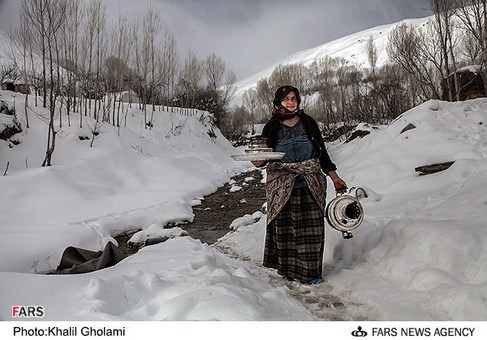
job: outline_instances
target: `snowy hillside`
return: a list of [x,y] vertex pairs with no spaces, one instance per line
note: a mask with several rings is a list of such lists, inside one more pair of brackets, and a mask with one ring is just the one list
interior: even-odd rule
[[[127,126],[119,130],[106,124],[90,148],[90,140],[80,140],[79,136],[89,135],[89,119],[83,129],[76,128],[77,115],[72,116],[72,128],[63,123],[51,168],[41,168],[47,128],[41,117],[47,113],[31,105],[31,128],[16,138],[21,144],[12,147],[6,142],[0,141],[0,164],[2,171],[10,164],[7,176],[0,177],[0,320],[13,320],[12,305],[44,306],[44,320],[424,320],[487,320],[487,249],[486,208],[487,163],[486,98],[460,103],[430,101],[405,113],[392,123],[348,144],[329,144],[330,155],[339,166],[339,172],[349,185],[363,187],[369,196],[363,202],[366,216],[363,224],[349,241],[342,239],[340,233],[327,226],[324,270],[325,282],[316,286],[288,283],[261,265],[265,224],[265,216],[254,224],[242,225],[220,240],[216,246],[209,246],[189,237],[179,237],[141,250],[113,267],[90,273],[75,275],[42,275],[58,264],[62,251],[70,245],[99,251],[117,233],[136,228],[161,230],[166,223],[192,219],[192,206],[198,204],[201,196],[213,191],[233,174],[251,168],[249,163],[233,161],[230,155],[237,152],[215,129],[216,139],[209,136],[204,116],[187,116],[165,112],[156,112],[154,129],[143,129],[143,114],[134,108],[128,111]],[[420,177],[413,169],[418,166],[445,161],[455,161],[449,169],[439,173]],[[0,99],[10,103],[19,100],[11,93],[2,90]],[[417,127],[402,133],[402,129],[410,123]],[[246,261],[227,257],[226,252]],[[328,197],[334,197],[330,187]]]
[[[140,227],[157,222],[187,220],[192,220],[191,205],[194,199],[211,192],[228,180],[232,174],[245,168],[244,164],[234,162],[229,156],[236,151],[219,131],[211,126],[207,114],[202,113],[192,116],[168,112],[155,112],[153,129],[144,129],[144,115],[136,108],[128,109],[120,130],[106,123],[99,128],[100,133],[90,148],[94,120],[84,117],[83,129],[79,129],[79,115],[71,115],[71,127],[68,127],[67,118],[63,115],[63,128],[58,132],[52,167],[41,168],[47,144],[46,110],[35,106],[31,96],[29,113],[31,128],[11,138],[16,145],[0,140],[0,161],[2,172],[8,167],[7,175],[2,178],[0,225],[10,231],[1,240],[10,245],[21,234],[27,235],[43,230],[54,237],[45,244],[33,245],[38,240],[28,237],[14,247],[21,253],[17,263],[3,262],[0,270],[28,272],[41,271],[58,260],[58,256],[67,244],[74,244],[91,249],[100,247],[117,230]],[[11,105],[16,105],[19,119],[24,120],[22,98],[8,91],[0,91],[0,98]],[[8,248],[0,247],[3,258],[7,258]],[[89,237],[94,233],[98,235],[97,240]],[[171,211],[171,218],[165,217]],[[216,138],[209,137],[214,133]]]
[[[324,270],[327,282],[333,287],[331,294],[354,303],[349,312],[353,315],[361,315],[373,320],[487,320],[487,191],[487,98],[459,103],[429,101],[403,114],[390,124],[348,144],[337,143],[329,147],[331,156],[337,163],[339,172],[349,185],[363,187],[369,197],[362,200],[366,214],[365,221],[350,240],[344,240],[338,232],[328,227],[326,233],[325,260]],[[257,264],[263,256],[262,244],[252,245],[256,232],[264,238],[264,223],[260,222],[254,225],[248,225],[225,237],[220,243],[248,256]],[[415,171],[416,166],[455,161],[451,167],[444,171],[420,177]],[[415,128],[401,133],[411,123]],[[330,187],[327,197],[335,197]]]
[[296,64],[311,65],[313,61],[318,60],[327,56],[334,58],[341,57],[362,68],[369,68],[369,64],[367,54],[367,43],[370,37],[373,37],[378,52],[377,65],[379,67],[387,61],[387,55],[386,48],[389,32],[399,25],[404,23],[419,26],[424,24],[429,21],[432,17],[404,20],[396,23],[378,26],[343,37],[314,48],[298,52],[290,56],[271,65],[260,72],[237,82],[235,95],[232,102],[236,105],[241,105],[242,96],[244,92],[251,88],[255,87],[258,81],[264,78],[268,78],[279,65]]

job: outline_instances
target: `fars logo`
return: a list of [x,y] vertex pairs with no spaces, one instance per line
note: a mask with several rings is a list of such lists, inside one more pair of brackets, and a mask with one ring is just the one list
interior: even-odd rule
[[44,307],[42,306],[27,306],[13,305],[12,308],[12,317],[15,318],[40,318],[44,317]]

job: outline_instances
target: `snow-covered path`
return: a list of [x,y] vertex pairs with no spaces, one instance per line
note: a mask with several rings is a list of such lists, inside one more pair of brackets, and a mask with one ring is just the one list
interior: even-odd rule
[[377,316],[372,307],[366,305],[345,297],[333,294],[333,286],[327,282],[325,278],[322,283],[315,285],[308,285],[297,282],[291,282],[282,278],[275,270],[263,267],[260,262],[250,258],[242,253],[236,253],[226,246],[224,241],[215,243],[214,247],[229,257],[234,258],[250,263],[254,275],[261,277],[264,281],[268,281],[273,287],[291,297],[297,301],[319,320],[328,321],[375,320]]

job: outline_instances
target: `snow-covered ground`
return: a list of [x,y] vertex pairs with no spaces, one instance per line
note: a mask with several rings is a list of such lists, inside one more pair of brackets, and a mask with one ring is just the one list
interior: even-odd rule
[[[3,174],[9,162],[7,175],[0,178],[0,320],[12,320],[12,306],[43,306],[45,320],[318,320],[327,318],[349,320],[487,320],[487,99],[479,99],[460,103],[429,101],[405,113],[388,126],[372,130],[371,134],[347,144],[337,142],[327,146],[342,175],[349,185],[363,187],[369,196],[361,201],[365,209],[365,220],[349,240],[342,239],[340,233],[327,226],[324,270],[326,282],[316,286],[286,283],[272,271],[261,267],[266,215],[256,222],[234,223],[228,234],[212,247],[186,236],[146,247],[113,267],[90,273],[74,275],[43,275],[58,265],[63,250],[69,245],[98,251],[118,233],[139,228],[153,230],[168,224],[193,220],[192,207],[236,173],[251,169],[250,163],[235,161],[229,156],[239,152],[215,129],[216,138],[211,137],[210,127],[204,115],[187,116],[168,112],[155,112],[153,129],[144,129],[142,112],[135,108],[128,110],[126,127],[116,128],[108,124],[103,125],[91,148],[89,140],[79,140],[80,135],[90,136],[89,128],[94,123],[84,116],[84,127],[79,129],[77,113],[72,115],[70,128],[65,120],[59,133],[52,167],[40,167],[46,148],[47,126],[41,117],[48,113],[30,102],[30,128],[14,138],[21,143],[10,148],[8,142],[0,141],[0,167]],[[418,166],[455,160],[449,170],[426,176],[418,176],[414,169]],[[21,97],[2,90],[0,99],[16,105],[19,119],[24,120]],[[417,128],[400,133],[410,122]],[[335,197],[330,187],[328,197]]]

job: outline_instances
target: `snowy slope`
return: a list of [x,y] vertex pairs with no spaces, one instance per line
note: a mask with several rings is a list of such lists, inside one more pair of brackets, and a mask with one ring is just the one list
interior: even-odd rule
[[[326,234],[325,261],[324,269],[328,283],[333,287],[331,294],[364,304],[357,307],[357,314],[363,313],[364,306],[369,306],[368,318],[380,320],[487,320],[487,314],[487,194],[485,190],[487,183],[487,98],[459,103],[429,101],[403,114],[388,126],[375,130],[365,137],[344,145],[339,143],[329,146],[331,156],[338,165],[338,171],[350,186],[358,186],[365,189],[369,197],[362,200],[365,210],[364,224],[356,230],[352,239],[344,240],[338,232],[328,227]],[[262,244],[251,245],[252,234],[259,233],[263,237],[263,222],[243,227],[219,241],[223,246],[232,248],[235,253],[244,253],[258,263],[262,257]],[[455,161],[447,171],[420,177],[415,171],[416,166]],[[417,128],[400,133],[409,124],[413,124]],[[329,187],[328,197],[335,196]]]
[[[251,168],[249,162],[235,162],[229,155],[241,152],[233,147],[219,132],[208,124],[209,117],[203,111],[193,116],[167,112],[155,112],[153,129],[145,129],[143,113],[136,108],[128,109],[127,124],[119,130],[108,124],[103,125],[91,148],[89,140],[80,140],[79,136],[89,136],[94,121],[84,116],[84,128],[78,128],[79,116],[73,113],[70,128],[64,118],[53,159],[53,166],[45,168],[39,167],[44,155],[47,126],[44,121],[47,111],[34,107],[30,97],[30,118],[31,128],[11,138],[21,143],[15,146],[0,140],[0,163],[3,170],[9,164],[7,175],[0,177],[0,320],[12,319],[11,309],[13,305],[35,305],[45,307],[44,320],[314,320],[307,310],[283,292],[269,284],[266,273],[235,260],[230,259],[197,240],[188,237],[171,240],[159,245],[148,247],[114,267],[94,273],[71,276],[41,275],[57,266],[63,250],[70,245],[91,250],[100,250],[120,232],[138,229],[163,231],[166,224],[193,220],[192,206],[198,205],[202,196],[210,193],[230,179],[231,174]],[[0,98],[12,105],[18,100],[15,93],[0,90]],[[23,112],[18,108],[19,119],[23,120]]]
[[370,37],[372,37],[377,48],[378,57],[377,60],[377,66],[383,65],[387,60],[387,56],[386,47],[389,33],[397,26],[404,23],[410,25],[422,26],[429,21],[431,17],[416,19],[407,19],[393,24],[383,25],[375,27],[349,35],[310,49],[298,52],[284,59],[277,62],[254,75],[241,80],[236,83],[236,91],[232,102],[236,105],[241,105],[242,94],[250,88],[254,88],[259,80],[269,77],[272,73],[279,65],[296,64],[311,65],[313,61],[318,60],[327,56],[334,58],[341,57],[360,68],[370,68],[367,55],[367,43]]
[[[79,115],[71,115],[71,127],[68,127],[67,117],[63,116],[63,128],[58,132],[52,167],[41,168],[47,144],[46,110],[35,106],[31,97],[29,114],[32,127],[13,139],[21,143],[13,148],[6,141],[0,141],[0,157],[2,172],[8,166],[8,176],[2,177],[2,187],[0,224],[10,232],[1,240],[11,245],[18,236],[15,232],[27,234],[42,230],[53,235],[46,248],[33,246],[37,239],[27,237],[16,247],[24,261],[15,265],[4,262],[1,270],[26,271],[42,270],[33,265],[34,260],[48,259],[53,254],[56,259],[67,244],[75,244],[89,249],[102,246],[108,236],[117,230],[140,227],[157,222],[164,224],[168,211],[173,215],[170,220],[192,220],[191,200],[210,193],[229,179],[231,175],[249,165],[234,162],[228,155],[237,152],[218,130],[209,125],[209,117],[203,113],[191,116],[168,112],[155,112],[153,129],[144,129],[144,114],[136,108],[128,109],[121,131],[107,123],[101,126],[92,148],[89,140],[80,140],[80,136],[91,137],[94,120],[84,117],[83,128],[79,128]],[[1,91],[1,98],[12,104],[22,103],[22,99],[7,91]],[[22,104],[16,104],[19,118],[24,119]],[[0,247],[3,259],[7,257],[8,248]],[[89,239],[93,232],[99,235],[99,240]],[[211,131],[216,134],[216,138],[210,138]]]
[[[348,144],[335,143],[328,146],[340,174],[350,186],[362,186],[369,196],[362,201],[367,216],[351,240],[344,240],[338,232],[327,226],[324,271],[326,283],[313,287],[287,283],[273,272],[261,267],[265,221],[265,216],[255,224],[238,225],[213,248],[185,236],[147,247],[113,267],[87,274],[62,276],[36,274],[56,267],[64,248],[71,245],[98,250],[116,233],[136,227],[151,230],[169,221],[192,220],[191,206],[197,204],[200,196],[211,192],[237,171],[248,169],[250,164],[233,161],[229,155],[236,152],[219,134],[215,141],[208,137],[208,126],[195,117],[157,113],[154,130],[142,128],[142,114],[135,109],[129,110],[128,125],[119,132],[107,124],[92,147],[77,137],[88,131],[74,127],[62,129],[52,168],[41,168],[46,126],[37,116],[31,119],[32,128],[21,136],[21,144],[12,148],[0,142],[0,165],[11,162],[8,175],[0,178],[0,266],[0,319],[11,319],[11,305],[44,305],[46,320],[421,320],[485,320],[487,316],[487,249],[486,208],[487,163],[486,98],[461,103],[427,102],[405,113],[392,123]],[[419,177],[413,169],[417,166],[446,161],[456,161],[447,171]],[[185,122],[180,134],[169,133],[181,120]],[[219,250],[245,260],[241,261],[224,256]],[[400,133],[409,122],[417,128]],[[2,92],[2,99],[13,100],[10,93]],[[330,187],[328,197],[334,197]]]

